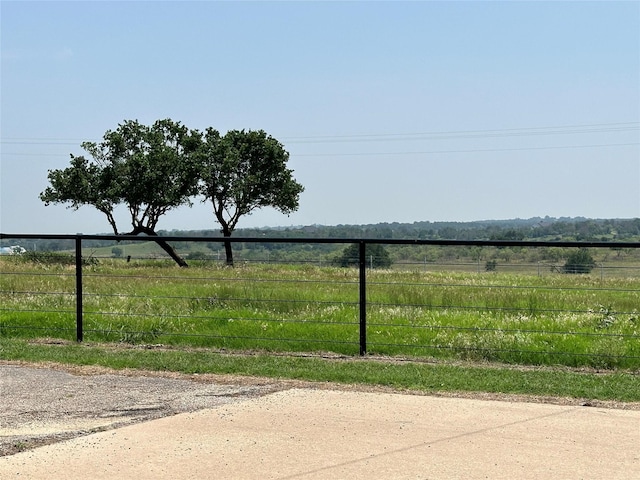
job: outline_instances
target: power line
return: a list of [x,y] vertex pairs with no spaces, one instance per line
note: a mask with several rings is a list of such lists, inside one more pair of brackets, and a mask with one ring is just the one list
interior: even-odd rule
[[[430,132],[400,133],[360,134],[338,135],[300,136],[280,137],[290,143],[333,143],[375,141],[445,139],[474,138],[489,138],[519,136],[561,135],[572,134],[640,131],[640,122],[618,122],[614,123],[587,124],[571,125],[513,128],[507,129],[437,131]],[[72,145],[77,146],[85,140],[67,138],[7,137],[0,140],[0,144],[29,145]]]
[[[486,149],[471,149],[449,150],[416,151],[408,152],[371,152],[349,153],[296,153],[294,157],[324,157],[347,156],[388,156],[411,155],[440,154],[459,153],[478,153],[497,152],[520,151],[550,150],[557,149],[603,148],[610,147],[639,146],[640,142],[633,142],[629,143],[592,144],[588,145],[573,145],[533,147],[496,148]],[[69,156],[66,154],[44,153],[27,153],[11,152],[9,153],[3,152],[2,156],[45,156],[56,157]]]
[[552,146],[542,147],[530,147],[508,148],[482,149],[450,150],[417,151],[413,152],[380,152],[358,153],[339,153],[295,154],[299,157],[312,157],[321,156],[325,157],[332,156],[374,156],[391,155],[395,156],[400,155],[413,155],[436,154],[461,153],[475,153],[521,151],[540,150],[569,149],[609,147],[628,146],[635,146],[640,145],[640,142],[635,142],[631,143],[605,144],[579,145]]
[[287,143],[339,143],[372,142],[431,140],[475,138],[495,138],[560,135],[594,133],[602,133],[640,131],[640,122],[633,125],[602,128],[542,128],[495,130],[447,132],[431,132],[407,134],[392,134],[358,135],[327,137],[292,137]]
[[616,126],[624,128],[636,129],[640,128],[640,122],[617,122],[613,123],[585,124],[554,126],[532,127],[525,127],[505,129],[471,130],[425,132],[415,133],[376,134],[333,135],[329,136],[313,136],[287,137],[294,139],[300,139],[333,138],[356,137],[396,136],[405,135],[425,135],[464,134],[475,133],[498,132],[503,132],[535,130],[560,130],[570,128],[612,127]]
[[[0,140],[0,144],[25,145],[68,145],[79,146],[79,143],[56,141],[53,139],[48,140],[44,139],[26,139],[16,139]],[[82,141],[79,142],[82,143]]]

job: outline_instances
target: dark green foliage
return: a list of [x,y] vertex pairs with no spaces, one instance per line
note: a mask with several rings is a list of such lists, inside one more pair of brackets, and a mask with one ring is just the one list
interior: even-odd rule
[[[213,203],[213,210],[224,237],[229,237],[234,230],[239,219],[256,209],[268,206],[286,214],[296,210],[303,187],[292,178],[292,170],[285,168],[289,155],[279,142],[262,131],[233,130],[222,136],[211,127],[203,134],[166,118],[146,127],[136,121],[124,121],[115,131],[107,131],[101,143],[85,142],[81,146],[90,154],[91,160],[81,156],[71,156],[71,166],[65,169],[48,171],[50,185],[39,196],[46,205],[64,203],[75,209],[87,204],[104,213],[115,235],[120,234],[114,215],[114,207],[125,204],[130,214],[132,229],[128,235],[142,234],[157,237],[156,229],[160,217],[169,211],[183,205],[190,205],[192,197],[201,194]],[[155,237],[155,241],[181,266],[188,266],[171,246],[161,239]],[[233,265],[231,244],[225,241],[227,264]]]
[[509,230],[500,231],[492,234],[490,237],[491,240],[503,240],[516,241],[523,240],[525,236],[523,230],[507,229]]
[[[614,242],[621,241],[630,242],[640,240],[640,219],[602,220],[595,220],[587,222],[583,219],[572,219],[560,221],[556,219],[549,219],[549,226],[535,226],[542,222],[542,218],[523,220],[456,223],[438,222],[417,222],[410,224],[394,224],[392,229],[389,224],[324,226],[318,225],[300,227],[272,228],[238,228],[233,232],[237,235],[245,237],[296,238],[324,238],[435,239],[443,237],[439,234],[445,225],[457,225],[455,238],[462,240],[476,240],[489,239],[497,232],[503,229],[517,229],[523,233],[523,240],[569,241],[575,239],[575,230],[589,227],[591,236],[604,236],[607,231],[612,241],[611,251],[618,258],[624,258],[632,254],[634,250],[617,248]],[[20,244],[39,250],[48,251],[69,250],[74,248],[73,240],[49,239],[12,239],[0,241],[1,246]],[[218,230],[160,230],[156,232],[162,236],[197,236],[220,237],[222,233]],[[566,259],[566,253],[560,249],[545,249],[543,261],[558,262]],[[248,245],[249,249],[269,248],[289,251],[299,248],[295,245],[254,244]],[[432,261],[436,259],[430,257],[434,247],[413,250],[416,261],[423,261],[426,255]],[[314,246],[327,254],[335,250],[333,245],[328,244]],[[115,245],[113,241],[102,240],[91,243],[95,247]],[[211,242],[208,246],[215,251],[223,244],[219,242]],[[120,241],[120,245],[135,243],[130,241]]]
[[585,248],[580,248],[570,254],[563,268],[563,273],[574,274],[583,274],[590,273],[595,266],[595,262],[589,251]]
[[115,234],[119,233],[113,214],[114,206],[121,204],[126,205],[131,215],[132,234],[153,234],[160,217],[168,211],[189,202],[189,198],[197,192],[197,166],[192,154],[198,144],[199,134],[168,119],[157,121],[151,126],[146,126],[134,121],[125,121],[114,131],[107,131],[101,143],[85,142],[81,146],[91,155],[91,161],[83,156],[71,156],[71,166],[63,170],[50,170],[48,176],[51,185],[40,194],[40,198],[47,205],[54,203],[68,203],[74,210],[84,205],[91,205],[105,214]]
[[[27,251],[18,257],[22,261],[30,263],[34,263],[44,265],[75,265],[76,261],[74,255],[58,252],[34,251]],[[91,257],[82,258],[82,265],[96,265],[99,263],[98,259]]]
[[[392,261],[387,251],[383,245],[379,244],[367,244],[365,252],[365,260],[367,267],[376,268],[388,268],[392,265]],[[334,260],[334,264],[341,267],[359,266],[359,244],[351,244],[343,250],[342,254]]]
[[196,252],[191,252],[185,257],[189,260],[206,260],[211,258],[211,256],[201,251],[194,251]]
[[[156,227],[160,217],[169,211],[190,202],[190,198],[197,193],[198,179],[198,166],[193,155],[200,142],[200,134],[196,131],[190,131],[179,123],[167,119],[155,122],[152,126],[145,126],[136,121],[126,121],[113,131],[106,131],[101,143],[85,142],[81,146],[91,155],[91,161],[82,156],[71,156],[71,166],[62,170],[50,170],[48,176],[50,184],[40,195],[40,199],[47,204],[68,203],[74,210],[84,205],[90,205],[104,213],[115,234],[119,233],[113,212],[117,205],[124,204],[130,213],[133,230],[128,234],[135,235],[141,234],[156,236]],[[156,241],[180,266],[187,266],[184,261],[165,241]]]
[[[289,155],[281,143],[261,130],[257,131],[233,130],[222,136],[215,130],[210,128],[205,132],[204,139],[200,149],[201,175],[202,182],[200,192],[212,203],[214,215],[221,227],[221,231],[224,237],[230,237],[240,218],[261,207],[272,207],[284,214],[288,214],[298,209],[299,195],[305,189],[292,176],[293,171],[286,167]],[[233,256],[230,242],[225,242],[227,265],[233,265]]]

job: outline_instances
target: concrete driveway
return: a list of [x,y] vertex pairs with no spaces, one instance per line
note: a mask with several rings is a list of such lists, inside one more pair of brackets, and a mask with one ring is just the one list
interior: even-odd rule
[[635,479],[640,478],[640,411],[585,406],[438,397],[378,392],[348,391],[307,388],[268,388],[260,394],[232,395],[214,405],[85,435],[0,458],[0,479],[59,479],[351,479]]

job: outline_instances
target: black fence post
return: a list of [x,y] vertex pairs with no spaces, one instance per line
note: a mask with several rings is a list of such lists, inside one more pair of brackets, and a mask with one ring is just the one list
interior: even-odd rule
[[367,307],[366,302],[366,241],[360,241],[359,244],[359,316],[360,350],[360,355],[364,356],[367,350],[366,335],[366,311]]
[[75,256],[76,278],[76,338],[77,342],[83,342],[83,305],[82,301],[83,293],[82,266],[82,246],[81,235],[75,235]]

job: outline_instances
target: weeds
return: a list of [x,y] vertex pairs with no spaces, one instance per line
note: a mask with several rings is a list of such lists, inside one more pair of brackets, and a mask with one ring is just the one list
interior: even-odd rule
[[[368,273],[367,294],[367,351],[372,354],[429,357],[536,365],[547,364],[582,365],[600,368],[640,368],[640,340],[637,307],[640,303],[640,280],[615,278],[603,280],[585,275],[549,275],[544,277],[496,272],[464,273],[375,270]],[[356,270],[329,267],[272,265],[241,265],[233,270],[210,265],[178,270],[168,265],[148,261],[126,264],[104,260],[85,269],[83,301],[85,340],[134,344],[149,343],[274,351],[327,352],[355,355],[359,352],[359,288]],[[49,336],[70,339],[75,329],[75,278],[69,266],[3,261],[0,282],[0,335],[6,338]]]
[[[59,252],[37,251],[27,251],[16,256],[21,262],[38,264],[41,265],[61,265],[68,266],[76,264],[75,256],[70,254]],[[83,266],[98,265],[100,260],[91,256],[82,258],[82,262]]]

